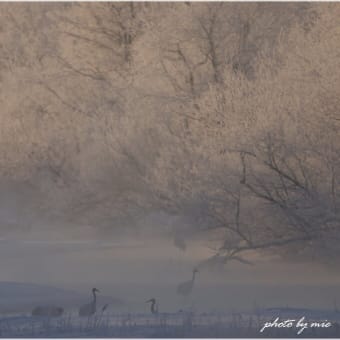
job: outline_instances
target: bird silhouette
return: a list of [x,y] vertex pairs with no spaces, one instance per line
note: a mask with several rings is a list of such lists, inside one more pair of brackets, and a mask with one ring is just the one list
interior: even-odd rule
[[92,302],[89,303],[84,305],[79,308],[79,316],[89,316],[93,315],[96,311],[96,292],[100,292],[99,291],[97,288],[93,288],[92,290],[93,298]]
[[57,317],[62,315],[64,311],[64,309],[60,307],[54,306],[36,306],[32,311],[32,316],[40,316]]
[[184,282],[178,285],[177,289],[177,293],[180,295],[185,296],[189,296],[193,289],[195,278],[196,273],[198,273],[198,269],[194,268],[191,280]]
[[156,303],[156,299],[154,298],[149,299],[151,300],[146,301],[146,303],[151,303],[150,308],[151,313],[154,314],[158,314],[158,304]]

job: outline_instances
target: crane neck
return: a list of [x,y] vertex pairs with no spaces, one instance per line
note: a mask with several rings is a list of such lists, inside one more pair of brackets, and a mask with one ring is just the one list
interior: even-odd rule
[[156,301],[152,301],[151,308],[151,312],[153,313],[157,313],[158,311],[157,304],[156,306]]
[[196,273],[197,272],[193,271],[192,280],[192,282],[194,282]]
[[93,293],[93,303],[96,303],[96,292],[95,291],[91,292]]

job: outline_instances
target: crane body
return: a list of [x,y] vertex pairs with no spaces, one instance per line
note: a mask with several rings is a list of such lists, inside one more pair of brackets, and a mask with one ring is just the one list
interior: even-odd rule
[[196,273],[198,273],[198,270],[195,268],[193,271],[192,278],[191,280],[184,282],[178,285],[177,290],[177,292],[179,295],[186,296],[190,295],[193,289],[194,285],[195,277]]
[[158,314],[158,303],[157,305],[156,300],[157,299],[153,298],[145,302],[147,303],[151,303],[150,308],[151,313],[154,314]]
[[62,315],[64,311],[64,309],[60,307],[49,305],[51,306],[39,306],[35,307],[32,311],[32,316],[40,316],[53,317],[57,317]]
[[97,288],[93,288],[92,290],[93,298],[92,302],[89,303],[84,305],[79,308],[79,316],[92,316],[96,311],[96,292],[100,292],[99,291]]

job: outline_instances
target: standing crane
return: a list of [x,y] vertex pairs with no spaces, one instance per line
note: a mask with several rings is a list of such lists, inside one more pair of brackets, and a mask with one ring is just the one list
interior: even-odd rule
[[177,290],[177,292],[179,295],[186,296],[190,295],[193,289],[195,278],[196,273],[198,273],[198,271],[195,267],[193,270],[192,279],[188,281],[182,283],[178,285]]
[[79,316],[92,316],[96,311],[96,292],[100,292],[99,291],[97,288],[93,288],[92,290],[93,298],[92,302],[89,303],[84,305],[79,308]]
[[156,303],[156,299],[154,298],[149,299],[151,300],[146,301],[146,303],[151,303],[150,308],[152,314],[158,314],[158,304]]

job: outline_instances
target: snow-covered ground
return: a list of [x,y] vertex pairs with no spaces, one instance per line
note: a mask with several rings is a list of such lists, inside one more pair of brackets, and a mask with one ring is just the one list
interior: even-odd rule
[[260,330],[265,322],[271,321],[277,317],[284,319],[298,319],[305,315],[307,321],[315,321],[327,320],[331,322],[332,326],[326,329],[311,329],[303,332],[299,337],[340,337],[340,330],[338,325],[340,318],[340,313],[330,311],[283,308],[276,308],[248,313],[195,313],[189,312],[167,313],[161,313],[154,315],[147,313],[133,313],[127,314],[100,312],[91,317],[80,318],[74,313],[67,313],[60,317],[53,318],[37,317],[26,315],[8,315],[0,318],[0,337],[7,337],[102,337],[220,337],[297,337],[296,330],[292,329],[282,329],[276,328],[268,329],[261,334]]
[[[205,312],[192,306],[190,310],[185,308],[181,311],[170,313],[163,312],[167,306],[161,305],[161,312],[156,315],[151,315],[144,299],[143,304],[144,312],[138,303],[130,303],[108,296],[102,295],[98,296],[98,312],[90,318],[80,318],[77,313],[78,307],[89,299],[88,293],[81,294],[75,291],[57,288],[50,286],[29,283],[7,282],[0,282],[0,337],[46,337],[50,338],[55,337],[63,338],[70,337],[209,337],[283,337],[296,336],[296,330],[290,329],[267,328],[263,333],[259,332],[264,324],[278,317],[282,320],[293,319],[298,320],[303,316],[310,321],[330,321],[333,325],[328,329],[321,329],[307,330],[299,336],[320,337],[340,337],[339,323],[340,325],[340,314],[336,308],[336,303],[332,310],[281,307],[273,308],[256,307],[256,304],[250,310]],[[36,306],[50,304],[64,307],[63,316],[51,318],[31,316],[32,309]],[[102,307],[108,303],[108,308],[102,313]]]

